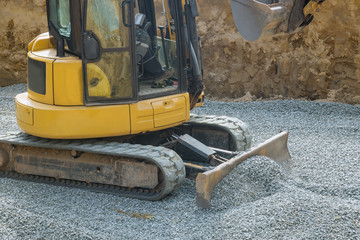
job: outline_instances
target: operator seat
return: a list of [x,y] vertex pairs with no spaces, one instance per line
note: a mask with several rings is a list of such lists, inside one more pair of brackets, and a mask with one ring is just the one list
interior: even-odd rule
[[141,65],[141,58],[143,58],[144,70],[143,75],[139,81],[152,79],[157,82],[170,78],[174,71],[172,68],[168,69],[164,69],[161,65],[158,59],[158,54],[160,47],[159,45],[154,51],[153,47],[154,45],[150,36],[147,31],[151,25],[151,22],[148,22],[145,15],[141,13],[137,13],[135,17],[135,24],[136,28],[135,32],[136,38],[136,55],[137,63]]

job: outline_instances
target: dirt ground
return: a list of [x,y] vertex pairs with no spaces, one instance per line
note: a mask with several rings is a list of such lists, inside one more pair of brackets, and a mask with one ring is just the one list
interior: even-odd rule
[[270,98],[274,97],[320,99],[350,103],[360,103],[360,18],[360,6],[356,0],[343,1],[339,0],[326,1],[322,6],[321,11],[316,14],[314,22],[307,27],[303,32],[294,35],[260,39],[255,42],[244,41],[237,32],[232,19],[230,1],[204,0],[199,0],[200,7],[199,32],[202,37],[205,72],[205,77],[207,84],[207,92],[214,96],[228,96],[242,100],[252,100],[260,98]]
[[27,74],[27,46],[30,41],[39,34],[47,31],[47,25],[45,4],[45,0],[1,0],[0,3],[0,86],[12,85],[12,84],[17,83],[26,82]]
[[[302,32],[295,35],[261,39],[255,42],[246,42],[237,32],[231,15],[230,1],[206,0],[199,0],[200,14],[198,21],[199,33],[202,37],[205,80],[207,87],[206,92],[208,96],[222,98],[226,97],[240,101],[275,98],[302,98],[314,100],[335,101],[360,105],[360,7],[356,0],[327,0],[323,5],[321,11],[317,13],[314,22]],[[47,31],[46,20],[45,0],[1,0],[0,5],[0,86],[10,85],[15,83],[26,82],[26,59],[27,45],[36,35]]]

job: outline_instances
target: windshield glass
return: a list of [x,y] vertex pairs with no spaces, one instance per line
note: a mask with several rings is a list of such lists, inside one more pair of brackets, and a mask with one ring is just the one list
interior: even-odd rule
[[69,38],[71,34],[71,30],[70,11],[70,0],[49,0],[49,5],[50,9],[49,14],[50,12],[50,20],[61,35]]
[[124,25],[121,20],[123,19],[121,8],[117,0],[107,0],[103,1],[93,0],[89,0],[87,8],[87,20],[86,29],[94,32],[99,39],[101,43],[103,48],[121,48],[129,46],[129,28]]
[[59,11],[58,9],[59,23],[60,28],[59,30],[61,35],[68,37],[70,37],[71,28],[70,21],[70,13],[69,4],[69,0],[59,0]]

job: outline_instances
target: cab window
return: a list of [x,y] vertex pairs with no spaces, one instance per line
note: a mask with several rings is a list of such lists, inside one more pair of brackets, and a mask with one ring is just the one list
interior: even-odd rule
[[50,20],[53,24],[57,30],[63,37],[70,38],[71,34],[71,30],[70,11],[70,0],[49,0],[50,16]]

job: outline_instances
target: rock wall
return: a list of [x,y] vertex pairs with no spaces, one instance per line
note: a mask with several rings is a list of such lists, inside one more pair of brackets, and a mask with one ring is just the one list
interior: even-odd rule
[[[245,42],[237,32],[231,16],[230,1],[208,0],[199,0],[201,18],[198,19],[199,33],[202,37],[205,78],[208,96],[234,98],[238,100],[248,100],[276,98],[288,98],[323,99],[356,104],[360,104],[360,6],[357,0],[328,0],[324,3],[320,12],[316,14],[315,21],[302,32],[294,35],[263,39],[253,42]],[[0,0],[0,86],[8,85],[21,82],[26,82],[26,60],[27,44],[39,33],[47,31],[45,4],[45,0]]]

